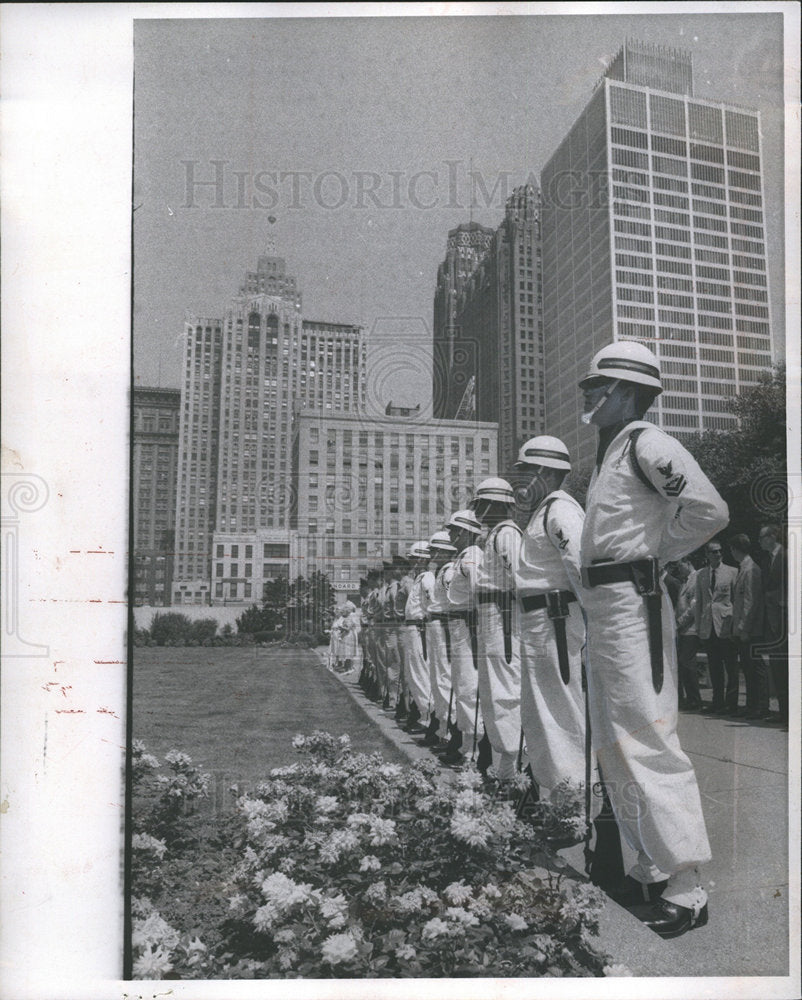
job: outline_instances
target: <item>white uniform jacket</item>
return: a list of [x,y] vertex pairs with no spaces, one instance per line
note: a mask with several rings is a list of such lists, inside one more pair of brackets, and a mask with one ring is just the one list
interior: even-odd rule
[[[521,654],[521,718],[529,761],[536,781],[552,790],[565,779],[577,785],[585,780],[585,713],[581,671],[581,649],[585,640],[585,624],[580,603],[575,600],[566,603],[567,616],[564,620],[565,645],[570,681],[565,685],[560,672],[555,627],[545,607],[527,610],[521,605],[520,632]],[[575,596],[580,590],[580,549],[584,512],[576,500],[563,490],[557,490],[548,495],[535,510],[523,535],[515,578],[518,599],[541,596],[555,589]]]
[[[664,680],[660,693],[655,692],[651,676],[646,603],[629,580],[586,588],[582,593],[587,620],[588,671],[592,740],[615,813],[626,840],[661,872],[671,874],[709,860],[710,851],[694,769],[681,748],[676,731],[678,707],[676,654],[672,606],[665,592],[662,596],[662,637]],[[623,563],[652,556],[664,561],[683,558],[723,528],[728,520],[728,508],[690,454],[673,438],[647,421],[630,422],[614,437],[590,482],[581,547],[583,568],[602,562]],[[635,447],[640,475],[630,454],[632,430],[644,427]]]

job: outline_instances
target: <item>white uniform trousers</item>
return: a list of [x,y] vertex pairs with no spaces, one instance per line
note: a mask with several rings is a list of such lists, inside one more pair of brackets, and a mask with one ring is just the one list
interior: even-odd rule
[[435,712],[439,723],[438,734],[442,739],[448,735],[448,721],[451,686],[451,670],[447,652],[445,633],[445,624],[440,621],[431,621],[426,623],[427,648],[429,664],[431,693]]
[[581,679],[581,649],[585,636],[585,627],[581,609],[577,602],[568,605],[568,617],[564,620],[570,673],[569,685],[565,685],[560,674],[554,626],[545,608],[520,613],[521,685],[521,719],[529,762],[536,781],[550,791],[566,778],[576,785],[585,782],[585,710]]
[[517,625],[517,610],[513,605],[512,652],[510,664],[505,660],[502,616],[495,603],[480,603],[479,608],[479,626],[478,645],[479,649],[478,682],[482,715],[485,729],[493,750],[494,764],[498,777],[507,781],[514,776],[521,732],[520,709],[521,680],[519,639]]
[[646,606],[630,582],[601,585],[583,592],[588,631],[588,679],[592,741],[616,818],[626,840],[663,873],[670,874],[710,861],[711,855],[694,768],[681,748],[676,731],[678,713],[677,666],[672,606],[664,593],[662,604],[664,679],[661,693],[655,693],[651,675]]
[[387,683],[386,689],[391,705],[395,705],[400,695],[402,688],[402,665],[399,640],[399,626],[394,623],[385,623],[383,629],[384,635],[385,664]]
[[373,650],[375,658],[375,665],[378,680],[382,696],[386,688],[386,661],[384,631],[384,622],[376,622],[372,628],[373,636]]
[[[456,725],[464,736],[473,738],[478,681],[478,676],[474,661],[469,629],[466,622],[459,618],[451,618],[449,622],[451,645],[451,677],[453,689],[453,698],[456,715]],[[476,726],[481,736],[482,719],[480,710]]]
[[406,683],[412,697],[420,712],[422,717],[426,716],[430,710],[431,686],[429,674],[429,666],[423,655],[423,650],[420,632],[418,626],[405,624],[399,627],[400,640],[404,655]]

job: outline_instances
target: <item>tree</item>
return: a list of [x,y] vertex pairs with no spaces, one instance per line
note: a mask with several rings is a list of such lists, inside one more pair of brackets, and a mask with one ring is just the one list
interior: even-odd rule
[[753,536],[759,524],[768,521],[785,522],[788,502],[786,450],[786,381],[784,365],[778,365],[773,371],[762,376],[759,383],[733,398],[731,412],[739,421],[739,427],[730,431],[708,431],[695,435],[688,444],[688,448],[729,506],[730,514],[729,533],[743,532]]
[[311,632],[320,633],[329,628],[334,617],[335,595],[327,575],[315,569],[309,579],[299,575],[290,586],[287,607],[287,625],[289,633],[300,632]]

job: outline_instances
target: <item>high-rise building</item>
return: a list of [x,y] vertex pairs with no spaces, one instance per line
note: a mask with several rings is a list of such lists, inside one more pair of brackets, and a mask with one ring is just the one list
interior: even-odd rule
[[211,535],[216,523],[216,512],[222,345],[222,319],[196,317],[186,321],[184,332],[184,366],[182,382],[175,524],[175,565],[173,587],[173,603],[209,603],[209,550]]
[[758,379],[772,365],[759,112],[694,96],[690,53],[629,41],[613,60],[584,111],[542,172],[543,317],[546,381],[546,430],[564,439],[578,464],[590,467],[595,444],[592,429],[580,426],[581,396],[577,386],[595,352],[611,340],[633,339],[648,345],[661,360],[664,390],[648,417],[681,439],[699,430],[735,427],[730,397]]
[[291,576],[308,576],[316,569],[328,574],[336,589],[357,590],[360,576],[390,554],[403,553],[413,541],[428,537],[441,527],[452,512],[468,505],[477,482],[497,472],[496,423],[463,421],[423,420],[414,409],[406,416],[367,417],[363,414],[310,409],[298,411],[293,439],[292,462],[296,475],[291,522],[292,531]]
[[301,295],[282,258],[263,255],[232,300],[222,320],[187,323],[177,533],[178,566],[173,591],[175,603],[247,601],[260,596],[265,570],[275,577],[274,566],[261,558],[266,546],[282,560],[287,556],[291,486],[290,456],[293,414],[298,406],[314,406],[325,410],[356,410],[364,407],[366,350],[362,327],[302,318]]
[[134,386],[133,395],[133,416],[134,424],[132,458],[134,491],[133,514],[134,603],[155,606],[169,605],[171,601],[179,434],[180,390]]
[[456,319],[457,299],[467,280],[490,249],[494,235],[493,230],[472,221],[460,225],[448,232],[446,256],[438,268],[433,315],[433,416],[437,419],[453,419],[459,408],[471,375],[475,375],[478,362],[476,344],[465,341],[458,328]]
[[504,219],[493,235],[489,248],[472,272],[463,282],[455,302],[455,328],[463,344],[470,345],[475,361],[468,384],[467,396],[457,413],[473,413],[478,421],[498,423],[498,468],[501,475],[509,471],[517,455],[518,448],[527,438],[542,432],[544,380],[541,311],[540,193],[532,183],[516,187],[507,201]]

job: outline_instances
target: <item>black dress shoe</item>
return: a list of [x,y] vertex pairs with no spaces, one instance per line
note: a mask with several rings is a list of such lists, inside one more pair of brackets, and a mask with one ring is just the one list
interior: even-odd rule
[[667,880],[645,884],[628,875],[620,883],[607,890],[607,894],[620,905],[626,907],[647,904],[659,899],[667,884]]
[[708,906],[706,902],[696,916],[693,908],[681,906],[664,899],[660,898],[651,903],[641,904],[628,907],[629,911],[648,927],[664,939],[675,938],[692,929],[703,926],[708,923]]
[[461,765],[464,761],[464,755],[458,750],[449,749],[441,758],[441,763],[449,765]]

